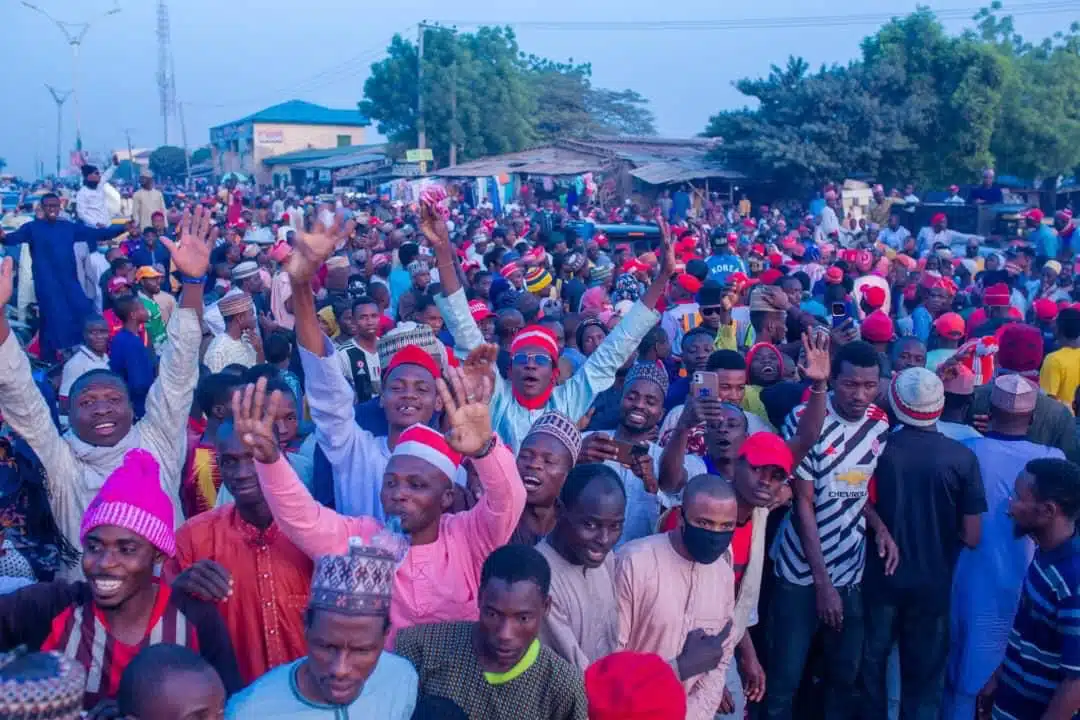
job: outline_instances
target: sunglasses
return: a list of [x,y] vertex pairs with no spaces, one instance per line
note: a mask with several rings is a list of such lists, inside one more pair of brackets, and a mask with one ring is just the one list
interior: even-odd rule
[[532,364],[539,368],[546,368],[552,366],[552,360],[549,355],[542,353],[532,353],[520,352],[513,355],[511,359],[513,365],[525,365]]
[[706,317],[715,315],[719,315],[723,313],[723,308],[718,306],[713,307],[703,307],[699,308],[699,311],[703,317]]

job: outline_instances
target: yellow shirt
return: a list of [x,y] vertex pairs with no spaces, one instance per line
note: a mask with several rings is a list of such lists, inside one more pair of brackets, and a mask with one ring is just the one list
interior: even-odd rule
[[1040,379],[1040,385],[1045,392],[1063,403],[1072,410],[1076,392],[1080,382],[1080,348],[1068,347],[1055,351],[1046,357],[1041,370]]

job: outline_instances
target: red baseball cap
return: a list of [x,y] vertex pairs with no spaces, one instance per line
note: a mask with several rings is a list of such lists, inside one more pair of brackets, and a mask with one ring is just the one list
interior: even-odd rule
[[495,313],[491,311],[489,307],[482,300],[474,299],[468,303],[469,310],[472,317],[476,323],[489,318],[495,317]]
[[794,463],[792,452],[785,441],[774,433],[762,431],[750,435],[743,443],[738,452],[738,456],[745,458],[750,465],[754,467],[776,466],[782,469],[787,475],[791,474]]
[[834,266],[827,269],[824,277],[827,284],[839,284],[843,282],[844,275],[842,270],[839,268]]
[[1059,307],[1054,301],[1047,298],[1039,298],[1033,302],[1033,309],[1036,316],[1039,320],[1050,321],[1056,318],[1059,312]]
[[938,317],[932,325],[939,336],[956,340],[960,339],[964,336],[965,328],[965,322],[961,315],[954,312],[947,312]]

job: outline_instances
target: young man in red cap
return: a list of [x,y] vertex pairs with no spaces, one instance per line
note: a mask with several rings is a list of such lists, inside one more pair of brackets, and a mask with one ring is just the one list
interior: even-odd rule
[[1019,312],[1014,309],[1010,303],[1011,292],[1009,285],[1004,282],[998,282],[987,287],[983,290],[982,299],[984,309],[977,309],[969,318],[967,324],[968,333],[970,337],[982,337],[996,334],[1001,327],[1009,323],[1023,319]]
[[[417,423],[400,434],[381,481],[380,502],[388,521],[406,534],[410,547],[396,573],[390,616],[394,632],[417,623],[450,620],[476,620],[478,610],[475,603],[481,566],[489,551],[509,541],[524,507],[527,495],[511,452],[492,431],[488,406],[491,390],[490,379],[478,385],[468,383],[461,368],[448,369],[453,395],[440,377],[436,382],[446,412],[447,434]],[[253,452],[262,490],[274,518],[285,535],[311,558],[345,551],[351,536],[372,539],[383,527],[374,517],[343,516],[317,503],[279,450],[273,425],[280,392],[267,397],[265,378],[234,397],[234,421],[238,432]],[[454,499],[452,484],[464,456],[469,457],[484,489],[476,505],[464,513],[448,514]]]
[[940,243],[949,248],[959,243],[965,242],[972,237],[979,237],[948,229],[948,218],[946,214],[940,212],[933,215],[930,220],[930,226],[924,227],[918,232],[916,248],[918,255],[922,257],[930,253],[935,246]]
[[379,341],[380,355],[384,346],[397,348],[385,361],[380,356],[381,376],[379,403],[385,412],[388,429],[387,436],[376,436],[356,424],[354,412],[355,393],[344,376],[336,350],[320,328],[310,281],[326,253],[333,251],[333,236],[308,234],[302,237],[287,266],[291,281],[296,338],[308,389],[307,399],[316,429],[317,442],[333,469],[335,509],[346,515],[369,516],[382,521],[385,517],[379,497],[385,468],[402,432],[414,424],[427,424],[442,407],[436,389],[436,381],[442,374],[441,364],[432,355],[432,348],[439,348],[427,326],[402,327]]
[[670,305],[662,315],[660,324],[667,334],[674,348],[680,347],[683,336],[701,323],[698,304],[696,300],[696,294],[701,290],[702,282],[685,272],[676,277],[669,290]]
[[965,336],[965,325],[963,317],[953,312],[947,312],[937,317],[933,324],[933,335],[930,345],[933,349],[927,352],[926,367],[933,372],[946,360],[953,355]]
[[189,647],[200,653],[219,673],[228,692],[236,692],[242,685],[235,656],[224,624],[213,606],[173,590],[155,577],[155,567],[175,554],[174,515],[173,503],[161,488],[159,465],[148,451],[138,449],[129,451],[89,505],[81,522],[82,568],[87,582],[35,584],[0,598],[0,650],[10,650],[22,644],[46,651],[58,650],[83,666],[88,673],[83,707],[90,709],[115,697],[124,668],[144,646],[165,642]]
[[[597,395],[612,386],[617,371],[631,356],[645,335],[659,320],[655,307],[674,272],[674,254],[667,226],[662,224],[662,244],[665,254],[659,273],[645,293],[573,376],[561,384],[556,384],[556,370],[559,353],[557,340],[549,329],[536,325],[526,326],[511,343],[511,365],[509,383],[497,374],[490,412],[494,429],[512,448],[517,449],[532,425],[546,410],[555,409],[575,419],[583,416]],[[467,354],[482,344],[483,338],[469,311],[465,293],[458,280],[456,265],[457,259],[450,242],[446,226],[429,204],[422,205],[422,230],[435,249],[443,285],[437,301],[459,350]]]

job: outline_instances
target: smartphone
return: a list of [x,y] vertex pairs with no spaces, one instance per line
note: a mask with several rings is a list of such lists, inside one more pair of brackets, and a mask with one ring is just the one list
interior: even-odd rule
[[690,391],[694,397],[709,397],[716,398],[719,393],[719,381],[718,376],[715,372],[697,371],[692,374]]
[[648,448],[646,445],[630,443],[621,441],[613,441],[616,446],[616,461],[622,465],[628,467],[632,466],[634,460],[639,456],[648,453]]
[[848,317],[846,305],[842,302],[834,302],[831,305],[832,327],[836,328],[842,326]]

